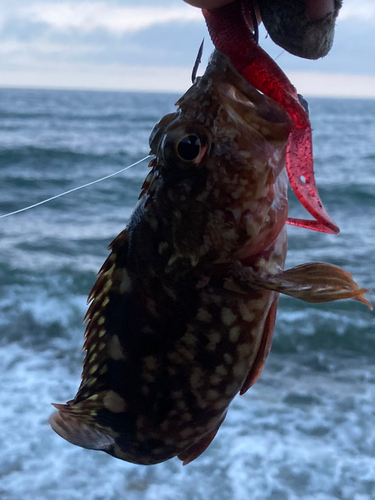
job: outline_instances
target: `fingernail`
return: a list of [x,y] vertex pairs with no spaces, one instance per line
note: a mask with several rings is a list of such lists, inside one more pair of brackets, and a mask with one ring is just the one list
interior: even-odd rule
[[319,20],[323,18],[328,14],[333,13],[335,8],[334,0],[306,0],[306,15],[308,19],[313,20]]

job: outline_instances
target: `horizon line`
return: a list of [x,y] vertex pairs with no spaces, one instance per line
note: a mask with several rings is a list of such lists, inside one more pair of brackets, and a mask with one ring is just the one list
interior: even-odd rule
[[[54,86],[48,87],[41,85],[2,85],[0,82],[0,90],[10,90],[51,91],[82,92],[124,93],[147,94],[167,94],[180,96],[189,89],[187,88],[183,91],[174,90],[146,89],[124,88],[112,88],[76,87]],[[331,94],[327,95],[321,94],[310,94],[303,92],[303,97],[310,99],[321,99],[366,100],[375,100],[375,95],[335,95]]]
[[[102,66],[92,65],[85,65],[78,68],[69,66],[70,71],[65,72],[66,68],[60,67],[60,71],[55,68],[24,71],[0,71],[0,89],[35,89],[58,90],[136,92],[151,93],[179,93],[186,92],[191,85],[191,67],[169,67],[131,66],[110,65],[104,73]],[[307,97],[375,99],[375,76],[315,72],[287,71],[288,77],[300,93]]]

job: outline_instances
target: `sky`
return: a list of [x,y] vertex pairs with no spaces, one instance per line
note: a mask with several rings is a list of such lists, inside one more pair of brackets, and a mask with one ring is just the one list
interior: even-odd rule
[[[189,88],[191,71],[201,39],[205,38],[205,51],[202,63],[201,74],[213,47],[210,42],[201,11],[178,0],[1,0],[0,21],[0,87],[25,87],[165,91],[181,92]],[[308,61],[290,55],[275,45],[267,36],[266,30],[261,30],[260,43],[286,72],[299,91],[306,96],[375,97],[375,0],[344,0],[344,5],[337,23],[334,47],[326,58],[316,61]]]

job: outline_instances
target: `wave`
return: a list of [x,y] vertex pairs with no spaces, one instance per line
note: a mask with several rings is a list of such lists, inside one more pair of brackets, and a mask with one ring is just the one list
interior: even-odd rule
[[[59,273],[52,273],[48,268],[44,273],[38,272],[14,270],[3,264],[0,269],[1,284],[0,291],[0,323],[2,332],[1,343],[17,342],[25,346],[36,348],[49,343],[52,338],[60,337],[72,340],[70,332],[79,332],[79,337],[83,335],[82,319],[86,310],[86,299],[95,281],[97,268],[84,271],[69,267],[62,268]],[[334,352],[338,354],[345,351],[372,356],[375,352],[374,319],[372,314],[365,309],[363,305],[353,301],[343,301],[335,303],[313,306],[285,297],[281,297],[278,312],[273,347],[275,353]]]
[[[2,168],[6,169],[10,164],[14,165],[20,163],[30,168],[38,167],[34,173],[37,174],[39,169],[48,171],[51,167],[50,163],[45,165],[44,160],[53,160],[71,165],[70,169],[74,169],[72,164],[83,162],[91,162],[94,168],[98,162],[101,164],[111,164],[122,165],[124,161],[128,161],[132,159],[130,155],[124,151],[117,151],[110,154],[97,153],[93,152],[78,151],[62,147],[50,148],[52,147],[40,147],[28,145],[24,145],[11,148],[0,148],[0,159],[2,163]],[[25,177],[28,177],[26,172]]]
[[355,301],[344,301],[333,303],[313,306],[282,297],[279,306],[273,346],[274,351],[281,353],[316,352],[333,352],[338,355],[344,351],[371,356],[375,354],[375,338],[374,333],[375,321],[371,312]]

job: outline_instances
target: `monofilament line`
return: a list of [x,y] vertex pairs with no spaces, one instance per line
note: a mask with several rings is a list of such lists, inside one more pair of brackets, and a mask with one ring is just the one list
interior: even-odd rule
[[120,170],[108,175],[101,178],[69,190],[34,204],[12,212],[2,215],[0,215],[0,219],[13,215],[20,213],[39,206],[56,199],[71,193],[90,186],[115,176],[131,168],[152,157],[150,154],[134,163]]

